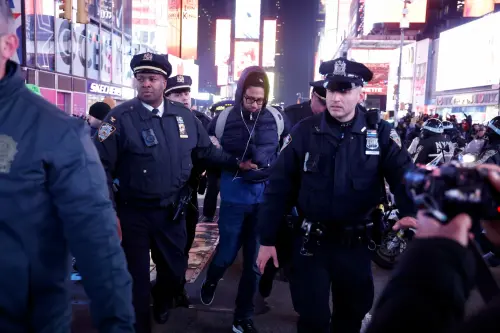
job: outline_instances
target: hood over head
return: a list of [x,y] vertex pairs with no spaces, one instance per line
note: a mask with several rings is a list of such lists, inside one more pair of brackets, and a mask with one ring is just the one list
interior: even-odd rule
[[244,69],[238,81],[235,96],[235,101],[237,106],[241,105],[241,104],[245,90],[250,86],[253,81],[258,82],[261,78],[263,82],[265,94],[265,101],[262,106],[263,110],[266,107],[268,100],[270,88],[269,80],[265,71],[262,67],[258,66],[251,66]]

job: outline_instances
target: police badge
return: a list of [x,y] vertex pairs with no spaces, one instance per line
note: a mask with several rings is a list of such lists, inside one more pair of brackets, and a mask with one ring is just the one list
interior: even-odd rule
[[5,135],[0,135],[0,173],[8,174],[10,171],[11,165],[18,151],[17,148],[17,142],[13,140],[13,138],[9,136]]
[[177,82],[180,83],[184,83],[185,79],[184,81],[184,76],[182,75],[178,75],[177,78]]
[[340,60],[338,60],[334,65],[334,70],[333,75],[344,76],[346,76],[346,64],[344,61]]
[[116,131],[116,127],[108,123],[102,123],[98,131],[98,138],[100,142],[103,142],[104,141]]
[[149,52],[145,53],[143,57],[143,61],[152,61],[153,59],[153,54]]
[[391,129],[390,134],[390,139],[394,141],[398,146],[400,148],[402,147],[401,140],[398,134],[395,129]]
[[366,135],[366,149],[365,154],[368,155],[380,155],[378,137],[377,131],[375,130],[367,130]]

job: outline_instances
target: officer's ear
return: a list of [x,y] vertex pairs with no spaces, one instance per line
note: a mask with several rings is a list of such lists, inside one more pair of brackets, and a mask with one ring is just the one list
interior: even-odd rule
[[359,97],[358,100],[358,104],[360,104],[364,102],[365,100],[365,95],[362,90],[362,87],[357,87],[355,88],[356,90],[356,95],[357,93]]
[[167,82],[165,79],[163,82],[163,86],[164,86],[163,90],[166,90],[167,86]]

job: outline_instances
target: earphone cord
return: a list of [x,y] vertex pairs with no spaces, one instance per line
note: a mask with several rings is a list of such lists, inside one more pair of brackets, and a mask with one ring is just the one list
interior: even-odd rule
[[[240,110],[240,114],[243,122],[249,134],[249,138],[246,144],[246,146],[242,156],[240,160],[243,161],[244,157],[245,156],[247,151],[253,134],[255,130],[256,126],[257,123],[262,110],[261,108],[258,113],[255,121],[253,125],[251,132],[243,116],[242,110]],[[233,181],[237,178],[238,178],[239,171],[238,169],[233,179]]]

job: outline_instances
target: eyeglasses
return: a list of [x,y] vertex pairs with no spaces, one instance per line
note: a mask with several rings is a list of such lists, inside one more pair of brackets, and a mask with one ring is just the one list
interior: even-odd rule
[[245,102],[248,104],[252,104],[255,103],[260,106],[261,105],[263,105],[264,101],[264,99],[262,98],[257,99],[244,95]]

